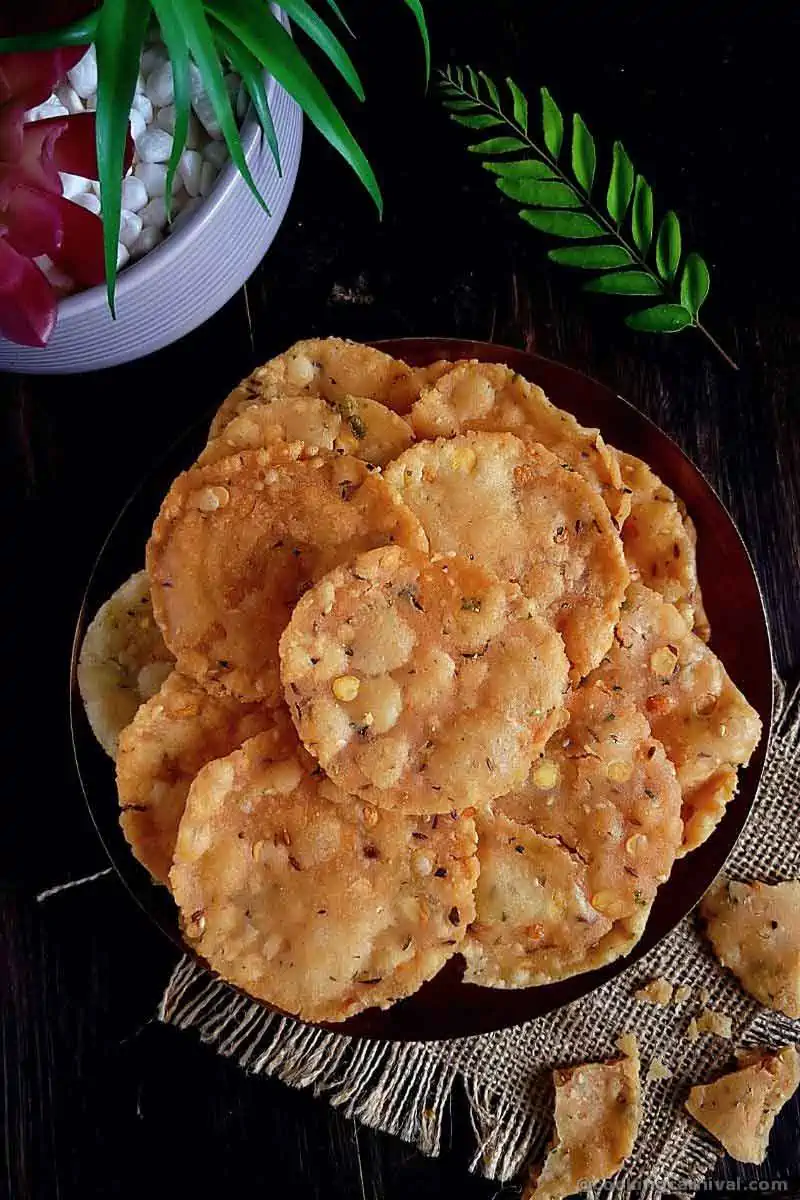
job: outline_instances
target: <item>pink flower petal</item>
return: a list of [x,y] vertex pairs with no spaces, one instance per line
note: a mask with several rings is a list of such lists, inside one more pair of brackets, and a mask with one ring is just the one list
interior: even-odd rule
[[23,142],[23,126],[24,106],[15,102],[0,106],[0,162],[15,162],[21,157]]
[[58,252],[63,240],[63,220],[59,206],[53,196],[27,187],[20,187],[13,190],[5,206],[0,208],[0,219],[6,227],[8,241],[19,253],[31,258],[46,254],[51,257]]
[[102,283],[105,279],[102,221],[98,216],[60,196],[50,198],[59,210],[63,225],[63,237],[59,249],[50,255],[54,263],[77,282],[88,287]]
[[57,303],[55,294],[42,273],[31,260],[18,253],[4,237],[0,237],[0,335],[23,345],[42,347],[46,345],[54,327],[57,314]]
[[10,164],[18,183],[24,182],[36,188],[56,194],[61,194],[62,188],[55,159],[55,147],[58,140],[65,131],[71,118],[65,117],[57,117],[24,125],[22,133],[22,151],[19,157]]
[[24,109],[29,109],[45,101],[61,78],[82,58],[88,47],[67,47],[54,50],[23,52],[0,55],[0,105],[12,100],[21,103]]

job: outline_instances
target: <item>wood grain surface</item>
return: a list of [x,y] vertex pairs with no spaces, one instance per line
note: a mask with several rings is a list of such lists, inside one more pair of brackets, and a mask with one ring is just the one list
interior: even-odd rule
[[[40,892],[106,868],[74,775],[67,724],[68,665],[72,633],[86,576],[114,515],[155,455],[252,367],[300,336],[331,333],[363,339],[428,335],[496,340],[556,357],[617,389],[670,433],[720,492],[753,555],[768,607],[778,670],[789,679],[800,665],[800,307],[797,288],[798,174],[793,131],[799,22],[786,6],[587,4],[536,5],[525,0],[428,0],[435,62],[469,62],[500,77],[510,73],[531,94],[544,83],[566,110],[580,110],[604,155],[619,136],[662,204],[682,214],[686,238],[709,259],[713,281],[706,321],[741,366],[735,373],[689,332],[672,339],[635,336],[621,324],[626,302],[583,295],[574,274],[546,262],[545,240],[523,225],[464,146],[466,138],[422,92],[419,48],[403,5],[348,0],[368,97],[365,109],[342,102],[373,160],[386,196],[386,217],[379,224],[357,184],[313,131],[308,132],[296,195],[273,249],[245,290],[185,342],[123,369],[60,379],[1,377],[4,601],[3,831],[0,843],[0,1049],[3,1071],[4,1161],[0,1161],[0,1195],[11,1199],[239,1195],[309,1198],[492,1197],[502,1190],[466,1173],[472,1145],[463,1101],[455,1098],[443,1157],[429,1161],[397,1140],[362,1129],[314,1099],[267,1080],[252,1078],[152,1017],[174,955],[110,875],[36,901]],[[780,1117],[764,1167],[745,1168],[723,1159],[711,1187],[800,1194],[800,1105],[795,1101]]]

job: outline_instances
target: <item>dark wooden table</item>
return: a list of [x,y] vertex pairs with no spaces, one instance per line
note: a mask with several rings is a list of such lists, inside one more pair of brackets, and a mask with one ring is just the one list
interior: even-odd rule
[[[109,523],[153,456],[255,364],[302,336],[333,333],[359,339],[430,334],[478,338],[531,347],[593,374],[636,403],[675,437],[720,491],[754,556],[769,610],[778,669],[789,677],[800,660],[800,310],[797,279],[798,183],[795,122],[798,25],[778,6],[532,4],[529,0],[428,0],[436,62],[471,62],[500,77],[510,72],[529,93],[545,83],[566,110],[580,110],[604,151],[620,136],[661,203],[682,213],[686,233],[713,266],[707,321],[741,366],[735,373],[689,332],[671,340],[633,335],[621,323],[622,302],[584,296],[571,273],[547,264],[543,239],[523,225],[464,147],[464,138],[421,93],[418,46],[401,5],[350,2],[370,103],[352,116],[384,186],[387,217],[378,225],[361,190],[315,134],[308,133],[296,194],[274,247],[244,292],[186,341],[129,367],[79,378],[1,378],[5,675],[2,837],[0,841],[0,1011],[4,1081],[5,1158],[0,1193],[13,1199],[235,1194],[317,1197],[493,1196],[498,1187],[466,1175],[470,1136],[459,1102],[454,1103],[450,1150],[439,1160],[426,1160],[402,1143],[358,1127],[308,1096],[242,1073],[184,1035],[155,1024],[152,1015],[175,954],[110,876],[38,902],[38,892],[107,866],[84,809],[71,761],[66,714],[69,647],[83,584]],[[798,1103],[778,1121],[768,1162],[757,1170],[721,1163],[716,1180],[783,1181],[798,1194]]]

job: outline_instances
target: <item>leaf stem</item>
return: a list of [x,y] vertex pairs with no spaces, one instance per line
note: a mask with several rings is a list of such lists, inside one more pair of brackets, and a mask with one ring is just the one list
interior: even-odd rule
[[[665,284],[634,245],[622,234],[621,227],[608,219],[603,212],[594,205],[589,194],[577,180],[571,179],[546,149],[542,149],[528,134],[526,130],[497,106],[486,101],[477,90],[471,92],[448,71],[442,73],[449,84],[457,89],[466,98],[477,101],[483,108],[497,117],[528,145],[533,152],[550,167],[560,180],[570,188],[579,192],[586,208],[592,216],[629,254],[633,263],[645,272],[657,284],[662,295],[669,297],[670,293]],[[706,328],[694,316],[692,323],[708,340],[733,369],[738,370],[738,366]]]
[[723,348],[716,339],[704,325],[700,321],[695,318],[693,324],[696,329],[707,338],[710,343],[718,352],[731,368],[737,371],[739,370],[739,366]]

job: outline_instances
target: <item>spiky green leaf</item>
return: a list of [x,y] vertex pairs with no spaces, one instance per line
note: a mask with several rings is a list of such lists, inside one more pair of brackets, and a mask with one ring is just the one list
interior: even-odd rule
[[583,239],[598,237],[605,231],[594,219],[586,214],[561,210],[545,210],[523,209],[519,215],[524,221],[543,232],[566,238]]
[[528,122],[528,101],[513,79],[507,77],[506,82],[512,97],[514,119],[519,127],[525,132],[527,132]]
[[111,312],[115,316],[115,291],[118,247],[121,218],[121,190],[130,111],[138,75],[141,50],[150,10],[149,0],[117,0],[115,4],[105,5],[100,11],[95,31],[95,39],[98,67],[98,99],[96,117],[96,141],[103,216],[103,239],[108,301]]
[[631,161],[621,142],[615,141],[613,148],[612,172],[610,176],[606,202],[608,211],[613,220],[619,225],[623,220],[629,206],[633,191],[635,172]]
[[348,53],[325,22],[318,15],[305,0],[281,0],[281,6],[287,14],[296,24],[319,48],[327,57],[359,99],[364,100],[364,91],[356,69]]
[[172,191],[174,177],[185,145],[188,133],[191,97],[190,92],[190,61],[187,43],[181,26],[170,0],[150,0],[161,30],[161,34],[172,63],[175,117],[172,148],[168,164],[165,192],[165,204],[168,221],[172,219],[173,196]]
[[18,35],[0,38],[0,54],[38,50],[47,50],[63,47],[88,45],[95,41],[100,12],[94,11],[66,25],[34,34]]
[[202,76],[204,85],[230,154],[231,158],[256,199],[265,212],[269,210],[255,183],[244,155],[237,123],[225,82],[222,66],[209,22],[207,11],[220,19],[221,14],[202,0],[171,0],[176,17],[180,21],[189,50]]
[[584,290],[599,293],[617,295],[637,296],[658,295],[662,294],[663,289],[659,281],[647,271],[636,269],[609,272],[584,284]]
[[423,42],[425,65],[425,76],[427,82],[430,78],[431,62],[431,55],[429,35],[424,11],[421,0],[403,0],[414,16]]
[[547,89],[543,86],[541,89],[543,132],[545,144],[553,158],[558,158],[563,140],[564,124],[563,115]]
[[632,329],[643,332],[675,333],[691,325],[693,320],[691,314],[683,305],[669,303],[654,306],[629,315],[625,319],[626,324]]
[[528,178],[501,178],[496,179],[497,186],[504,194],[521,203],[535,206],[565,209],[576,209],[582,207],[582,201],[576,192],[569,186],[559,181]]
[[681,278],[680,293],[682,305],[695,317],[707,297],[710,287],[710,277],[707,265],[699,254],[692,252],[686,258]]
[[214,13],[297,101],[315,126],[351,167],[369,193],[380,213],[383,207],[379,185],[369,162],[332,101],[290,36],[262,0],[212,0]]
[[634,190],[631,219],[633,239],[638,249],[645,255],[648,250],[653,236],[653,196],[651,188],[640,174],[636,179]]
[[448,111],[457,112],[470,112],[479,111],[482,107],[480,102],[470,99],[461,98],[459,93],[459,98],[452,99],[448,98],[444,100],[444,106]]
[[591,192],[596,166],[596,152],[593,138],[579,114],[574,114],[573,119],[573,126],[571,152],[572,167],[574,176],[587,194]]
[[583,269],[592,269],[603,270],[622,267],[633,262],[632,256],[626,248],[620,245],[609,243],[580,246],[560,247],[549,251],[548,256],[551,260],[562,265]]
[[348,22],[342,10],[336,1],[337,0],[326,0],[326,1],[333,12],[350,36],[354,36],[353,31]]
[[263,71],[257,59],[223,26],[216,22],[215,34],[229,59],[233,68],[240,76],[253,105],[275,165],[279,178],[283,175],[276,131],[270,109],[264,79]]

